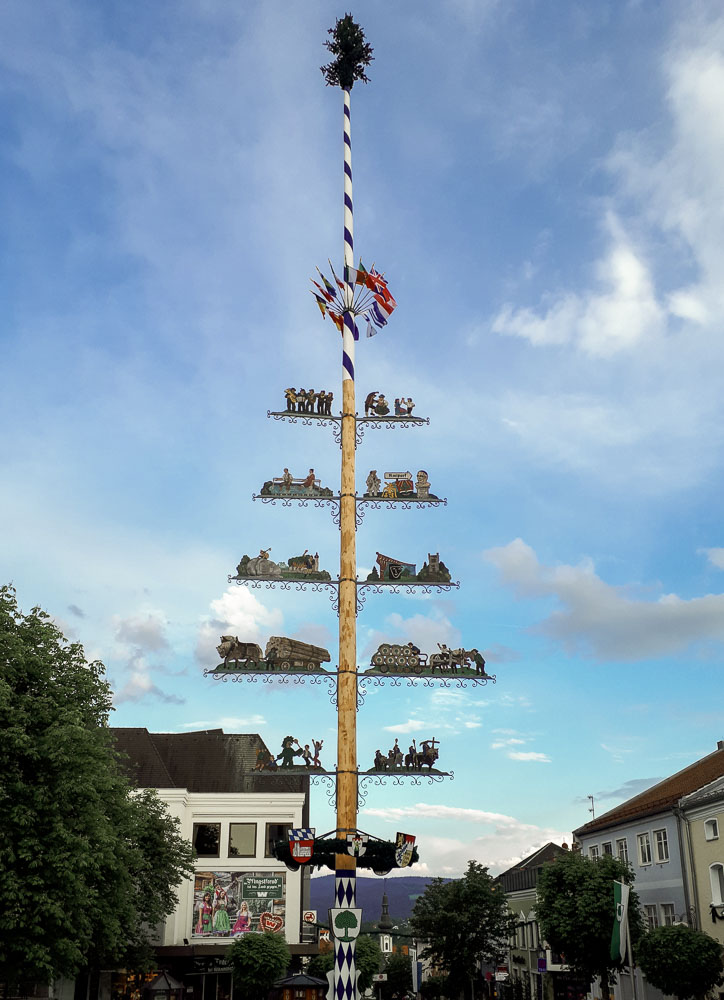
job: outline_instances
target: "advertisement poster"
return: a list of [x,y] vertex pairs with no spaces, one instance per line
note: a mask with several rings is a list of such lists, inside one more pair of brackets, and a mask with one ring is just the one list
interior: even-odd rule
[[195,873],[193,917],[191,933],[194,937],[208,937],[212,936],[235,937],[245,933],[266,931],[283,932],[285,925],[285,871],[229,872],[207,871]]

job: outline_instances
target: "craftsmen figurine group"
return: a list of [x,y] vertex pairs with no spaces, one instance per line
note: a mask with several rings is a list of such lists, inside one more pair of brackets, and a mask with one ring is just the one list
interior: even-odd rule
[[333,393],[322,390],[316,392],[312,389],[306,390],[302,388],[297,390],[292,387],[285,389],[286,408],[287,412],[315,413],[315,401],[316,403],[316,414],[321,415],[331,415],[331,406],[333,398]]

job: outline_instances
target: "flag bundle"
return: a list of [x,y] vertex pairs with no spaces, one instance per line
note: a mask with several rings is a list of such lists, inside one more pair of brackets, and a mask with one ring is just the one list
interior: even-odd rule
[[[354,339],[359,340],[359,329],[356,322],[357,317],[367,320],[367,336],[371,337],[386,325],[397,304],[390,292],[385,277],[375,270],[374,266],[368,271],[360,261],[358,269],[344,265],[344,282],[338,278],[330,262],[330,267],[334,282],[329,281],[317,268],[322,284],[312,278],[312,284],[316,287],[312,292],[323,316],[329,315],[341,333],[344,325],[343,313],[348,312],[354,317]],[[351,301],[349,299],[348,287],[352,288]]]

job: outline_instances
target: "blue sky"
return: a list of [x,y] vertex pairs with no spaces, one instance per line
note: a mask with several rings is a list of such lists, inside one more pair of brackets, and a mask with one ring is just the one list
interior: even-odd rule
[[[724,352],[724,18],[717,3],[483,1],[372,3],[357,12],[375,52],[369,83],[351,94],[356,253],[385,272],[399,306],[386,330],[357,349],[357,392],[412,395],[429,429],[368,433],[357,453],[359,483],[370,470],[425,469],[447,508],[368,513],[358,536],[358,565],[369,569],[378,550],[418,563],[437,550],[462,587],[438,598],[369,597],[357,625],[361,666],[381,640],[414,641],[429,652],[438,640],[482,648],[498,684],[468,691],[388,688],[371,692],[358,718],[361,765],[381,746],[435,735],[455,780],[441,785],[370,790],[359,827],[384,837],[401,828],[419,836],[423,873],[458,873],[472,857],[500,870],[549,839],[560,840],[589,818],[587,795],[594,794],[597,813],[714,749],[721,730],[724,593],[722,363]],[[264,642],[270,634],[296,635],[335,649],[337,621],[325,596],[227,587],[240,556],[270,545],[277,560],[310,548],[335,575],[339,534],[326,511],[271,508],[250,501],[264,481],[287,466],[300,475],[313,465],[326,485],[338,485],[340,454],[329,430],[269,422],[287,384],[341,389],[340,342],[308,292],[313,267],[342,256],[341,95],[322,83],[325,31],[346,8],[325,0],[231,4],[214,0],[116,4],[7,0],[0,10],[1,397],[0,564],[24,608],[39,604],[106,666],[116,693],[114,723],[170,732],[209,727],[258,732],[275,748],[286,733],[325,740],[324,762],[333,764],[336,716],[321,689],[219,684],[202,677],[222,631]],[[313,820],[320,831],[334,826],[323,789],[314,791]]]

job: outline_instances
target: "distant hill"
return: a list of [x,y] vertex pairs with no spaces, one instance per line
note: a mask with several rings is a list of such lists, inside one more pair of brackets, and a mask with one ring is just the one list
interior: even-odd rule
[[[377,921],[381,912],[383,892],[387,892],[390,916],[395,920],[406,920],[410,917],[415,901],[425,890],[433,878],[414,876],[387,878],[357,876],[357,906],[363,909],[362,920],[367,921]],[[311,908],[318,910],[320,921],[326,920],[326,910],[334,905],[334,875],[331,874],[311,879]]]

